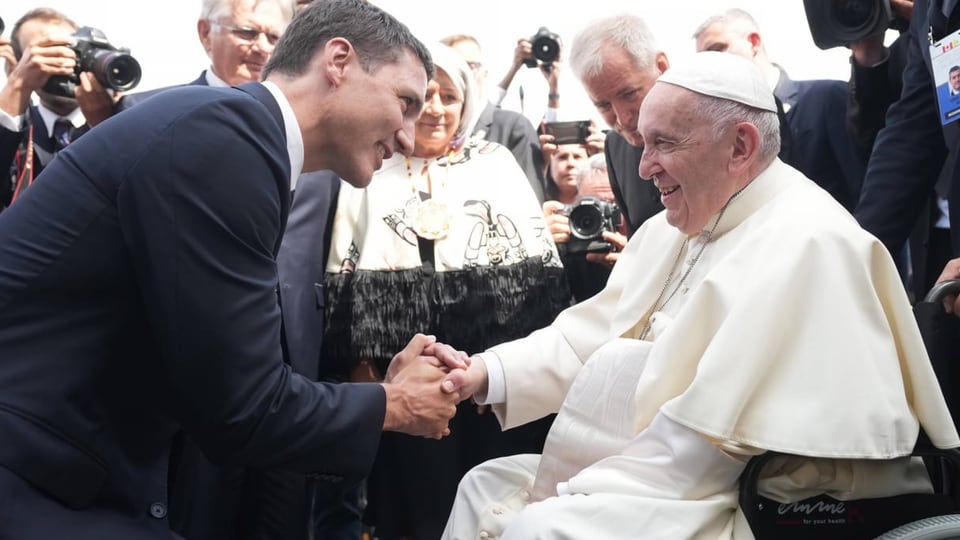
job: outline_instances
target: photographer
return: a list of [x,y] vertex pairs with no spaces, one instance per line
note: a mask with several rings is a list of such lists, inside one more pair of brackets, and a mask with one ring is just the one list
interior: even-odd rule
[[[546,109],[543,115],[543,120],[548,122],[557,121],[560,103],[559,80],[561,70],[559,65],[562,49],[560,38],[557,34],[550,32],[546,27],[541,27],[536,34],[530,37],[521,37],[517,41],[511,66],[496,87],[496,95],[491,96],[491,102],[498,107],[502,104],[515,77],[522,67],[537,68],[543,76],[548,88]],[[524,93],[520,89],[521,109],[523,109]]]
[[[112,114],[115,102],[119,96],[106,90],[90,72],[80,72],[74,98],[58,95],[43,89],[51,76],[74,76],[78,56],[72,47],[75,40],[71,37],[78,28],[77,24],[60,12],[49,8],[37,8],[23,15],[13,26],[10,43],[13,59],[6,57],[7,80],[0,92],[0,171],[5,171],[0,189],[0,209],[9,206],[63,147]],[[31,106],[31,96],[36,93],[40,104]]]
[[[576,179],[576,191],[573,198],[565,197],[545,202],[543,206],[544,215],[551,234],[559,249],[570,287],[576,302],[580,302],[596,294],[605,286],[611,270],[627,241],[623,228],[623,220],[616,204],[607,173],[606,157],[602,154],[595,154],[588,158],[584,157],[577,168]],[[586,201],[586,205],[597,207],[604,227],[598,229],[600,234],[590,239],[575,238],[571,229],[571,213]],[[566,168],[558,164],[567,160],[567,147],[576,147],[581,145],[560,145],[559,150],[550,158],[551,170],[550,178],[558,185],[566,185]],[[588,229],[597,230],[590,222]],[[583,208],[591,215],[593,209]],[[561,188],[561,193],[567,190]]]

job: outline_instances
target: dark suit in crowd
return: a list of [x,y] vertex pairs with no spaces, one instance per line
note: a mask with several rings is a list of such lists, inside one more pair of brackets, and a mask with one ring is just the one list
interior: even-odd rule
[[[33,140],[31,174],[28,170],[26,174],[36,178],[53,158],[59,149],[57,141],[49,134],[37,105],[30,105],[24,117],[25,127],[22,131],[12,131],[0,126],[0,180],[0,210],[10,205],[18,180],[23,176],[28,154],[28,143]],[[90,130],[89,126],[85,124],[79,128],[71,127],[68,132],[68,138],[71,142]],[[30,180],[25,178],[19,191],[23,192]]]
[[[167,518],[167,470],[171,439],[181,426],[213,462],[298,471],[332,483],[355,484],[369,473],[384,420],[385,394],[379,385],[317,384],[294,372],[283,361],[276,258],[289,210],[290,168],[280,107],[266,89],[256,82],[237,89],[175,88],[107,121],[62,152],[18,203],[0,214],[0,434],[0,510],[0,538],[39,539],[171,538]],[[208,167],[211,156],[231,156]]]
[[790,129],[789,151],[780,153],[781,159],[799,170],[824,189],[849,210],[855,207],[865,172],[865,163],[857,154],[846,128],[847,84],[841,81],[821,80],[794,81],[782,72],[774,93],[781,105]]
[[506,147],[511,151],[527,177],[534,192],[541,204],[544,203],[546,183],[543,157],[537,133],[528,119],[521,114],[510,110],[502,109],[488,102],[480,116],[473,134],[480,136],[484,139],[492,142],[496,142]]
[[929,207],[931,194],[935,189],[948,198],[950,204],[951,242],[953,256],[960,254],[960,188],[960,173],[953,158],[945,169],[948,153],[956,154],[960,147],[960,125],[956,122],[941,126],[929,51],[930,39],[937,41],[960,28],[960,11],[955,7],[948,18],[942,14],[943,0],[916,0],[909,30],[899,39],[907,39],[907,63],[902,77],[903,85],[901,97],[888,110],[885,127],[878,134],[865,179],[856,215],[862,226],[880,239],[892,253],[897,253],[903,246],[919,216]]

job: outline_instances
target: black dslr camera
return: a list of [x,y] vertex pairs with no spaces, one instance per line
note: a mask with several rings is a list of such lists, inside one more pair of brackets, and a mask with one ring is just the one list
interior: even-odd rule
[[549,70],[552,65],[559,57],[560,51],[559,35],[550,31],[545,27],[541,27],[530,39],[532,46],[532,50],[533,58],[524,60],[524,64],[528,67],[537,67],[538,61],[541,62],[544,69]]
[[572,237],[567,242],[565,252],[570,253],[607,252],[612,251],[613,246],[602,238],[602,231],[619,232],[622,218],[621,213],[616,203],[602,200],[590,196],[586,196],[576,203],[565,207],[564,212],[568,217]]
[[843,46],[883,32],[890,28],[897,30],[906,29],[909,23],[904,19],[893,16],[889,0],[803,0],[807,19],[813,40],[818,47],[825,50],[834,47]]
[[129,53],[129,49],[116,47],[110,44],[103,32],[98,29],[90,27],[83,27],[74,32],[75,44],[71,47],[78,57],[74,76],[51,76],[45,85],[44,90],[53,94],[66,97],[75,97],[75,89],[79,82],[78,74],[84,71],[91,72],[102,86],[118,91],[132,90],[141,80],[141,66]]

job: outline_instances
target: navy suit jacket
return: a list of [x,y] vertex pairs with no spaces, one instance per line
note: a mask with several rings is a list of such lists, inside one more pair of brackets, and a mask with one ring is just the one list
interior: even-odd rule
[[325,302],[324,283],[326,261],[329,250],[338,194],[341,180],[331,170],[301,174],[294,194],[290,216],[278,257],[278,267],[286,351],[294,371],[317,381],[327,373],[319,362],[324,326],[324,306]]
[[[0,185],[0,210],[10,204],[15,183],[23,168],[23,164],[17,165],[16,156],[18,152],[25,156],[30,126],[33,126],[34,147],[33,162],[33,177],[36,178],[42,171],[45,165],[52,160],[56,147],[55,143],[48,133],[39,109],[37,105],[30,105],[27,111],[27,128],[21,131],[11,131],[0,127],[0,169],[2,181]],[[70,140],[74,140],[90,130],[89,126],[85,124],[79,128],[73,128],[70,132]]]
[[385,407],[384,391],[378,385],[320,385],[292,372],[282,359],[276,259],[287,217],[290,167],[279,106],[262,85],[252,84],[239,89],[173,89],[107,121],[62,152],[19,202],[0,214],[0,426],[0,538],[170,538],[166,516],[167,464],[171,437],[180,424],[213,461],[339,475],[354,483],[367,474],[378,444]]
[[[941,13],[942,0],[916,0],[909,30],[899,39],[907,39],[907,59],[901,96],[888,110],[885,127],[879,133],[871,156],[856,215],[862,226],[881,240],[892,253],[897,253],[904,244],[919,216],[925,210],[949,151],[957,152],[960,141],[960,121],[941,126],[929,51],[929,32],[935,42],[960,27],[960,9],[955,9],[949,20]],[[957,185],[960,174],[955,165],[944,172],[949,192],[951,231],[954,255],[960,253],[960,191]]]
[[846,81],[816,80],[794,81],[782,73],[774,93],[782,103],[790,130],[790,145],[788,155],[780,154],[784,161],[793,166],[828,192],[839,202],[851,211],[855,206],[865,172],[865,164],[856,152],[846,128],[847,100],[848,87]]

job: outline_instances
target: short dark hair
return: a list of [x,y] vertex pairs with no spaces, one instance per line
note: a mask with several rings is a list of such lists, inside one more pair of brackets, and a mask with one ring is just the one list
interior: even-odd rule
[[41,7],[30,10],[18,19],[14,25],[12,30],[10,39],[12,48],[15,56],[18,61],[22,58],[23,50],[19,38],[20,31],[23,24],[33,20],[40,20],[44,22],[65,23],[71,26],[76,30],[78,26],[75,22],[64,14],[52,8]]
[[291,24],[287,27],[263,70],[262,78],[266,79],[273,72],[294,76],[302,75],[317,51],[331,39],[339,37],[348,40],[357,52],[361,65],[365,71],[371,72],[384,65],[397,62],[407,49],[411,51],[422,61],[428,80],[434,77],[434,66],[429,52],[407,27],[385,11],[364,0],[319,0],[311,3],[295,16]]
[[951,74],[955,72],[960,71],[960,66],[956,65],[952,67],[951,67],[948,73]]

